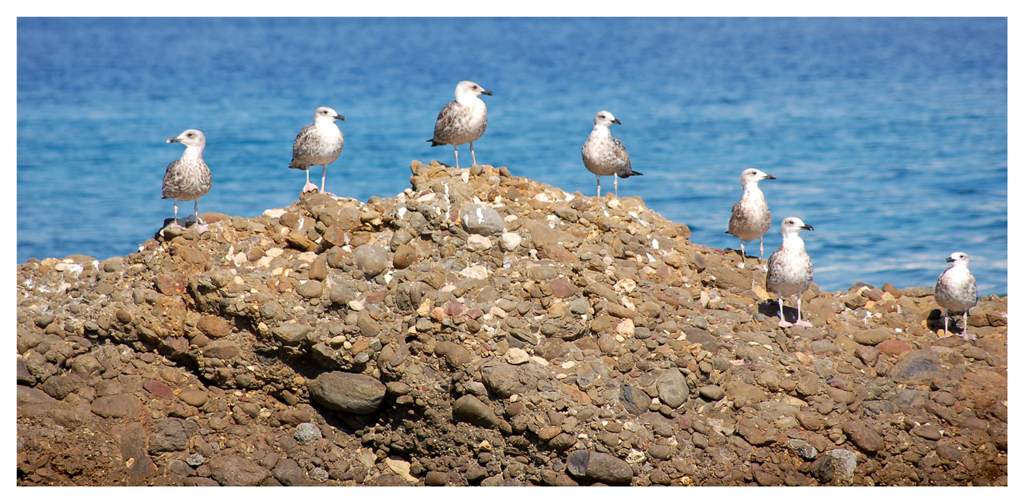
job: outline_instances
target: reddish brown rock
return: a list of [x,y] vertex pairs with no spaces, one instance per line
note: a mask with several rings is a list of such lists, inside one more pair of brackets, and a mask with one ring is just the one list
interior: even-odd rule
[[579,292],[579,288],[567,280],[562,278],[557,278],[550,281],[549,285],[552,291],[552,295],[559,298],[566,298],[574,296]]
[[151,393],[165,399],[173,399],[175,396],[171,387],[164,383],[156,380],[151,379],[144,382],[143,387]]
[[205,315],[200,320],[196,327],[206,335],[212,338],[218,338],[227,336],[231,334],[231,324],[223,318],[217,316]]
[[888,339],[875,346],[882,354],[888,354],[900,356],[913,350],[913,347],[905,341],[892,339]]

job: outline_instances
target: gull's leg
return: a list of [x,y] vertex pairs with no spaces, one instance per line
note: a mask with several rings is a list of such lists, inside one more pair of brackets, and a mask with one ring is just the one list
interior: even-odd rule
[[949,335],[948,322],[949,313],[948,308],[946,311],[945,309],[944,324],[944,337]]
[[967,340],[976,340],[976,336],[972,334],[967,334],[967,326],[968,328],[967,321],[968,313],[966,310],[963,315],[963,329],[961,335],[962,339],[966,341]]
[[765,272],[767,272],[767,265],[768,264],[764,263],[763,256],[764,251],[763,244],[763,235],[760,239],[759,237],[760,243],[760,251],[759,264],[761,269]]
[[475,157],[475,152],[473,144],[473,142],[470,142],[470,144],[472,159],[473,163],[472,166],[476,166],[477,164]]
[[780,314],[780,320],[778,325],[783,328],[787,328],[792,326],[792,324],[785,320],[782,295],[780,294],[779,300]]
[[613,174],[614,182],[614,188],[616,199],[617,197],[617,181],[618,179],[617,174]]
[[325,183],[327,164],[323,165],[322,180],[320,191],[321,193],[325,193]]
[[596,175],[597,183],[597,197],[600,198],[600,175]]
[[178,208],[177,201],[178,200],[174,199],[174,220],[170,227],[175,227],[180,228],[182,227],[178,222],[178,218],[177,216],[178,212]]
[[802,301],[801,297],[803,292],[802,292],[797,296],[798,302],[798,315],[796,325],[798,326],[809,327],[813,326],[809,322],[801,319],[801,301]]
[[311,183],[309,177],[309,166],[307,166],[305,170],[306,172],[306,183],[303,188],[302,193],[312,192],[319,189],[316,185]]
[[457,167],[456,165],[457,170],[459,168],[458,153],[457,145],[453,145],[454,150],[455,154],[456,161]]
[[196,199],[194,204],[195,216],[196,221],[195,230],[201,234],[208,231],[208,227],[199,219],[198,212],[198,199]]

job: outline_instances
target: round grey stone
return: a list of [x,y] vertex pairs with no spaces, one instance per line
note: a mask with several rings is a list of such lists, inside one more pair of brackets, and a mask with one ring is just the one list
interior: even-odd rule
[[504,229],[504,221],[500,213],[489,206],[481,204],[466,204],[461,207],[460,214],[463,226],[467,232],[471,234],[490,235],[499,235]]
[[668,370],[660,376],[656,382],[659,399],[665,404],[672,408],[677,408],[688,400],[689,390],[683,375],[678,369],[673,368]]
[[356,248],[353,253],[353,258],[355,266],[367,277],[373,277],[386,270],[388,258],[387,252],[384,248],[376,245],[365,244]]
[[322,282],[315,280],[309,280],[297,286],[295,291],[301,296],[307,299],[320,297],[323,291],[323,286]]
[[321,431],[317,425],[309,422],[305,422],[298,425],[294,433],[294,438],[301,444],[306,445],[322,438]]

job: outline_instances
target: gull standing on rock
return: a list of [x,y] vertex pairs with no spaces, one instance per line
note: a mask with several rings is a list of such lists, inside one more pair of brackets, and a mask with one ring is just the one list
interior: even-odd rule
[[741,251],[741,260],[745,261],[745,252],[744,241],[760,240],[760,250],[759,265],[763,260],[763,236],[771,226],[771,213],[763,194],[758,185],[759,181],[768,179],[775,180],[775,176],[751,168],[743,171],[741,175],[741,182],[743,189],[743,194],[740,200],[733,206],[727,234],[730,234],[740,239]]
[[478,97],[480,94],[493,96],[493,93],[470,81],[462,81],[457,86],[455,92],[456,100],[447,104],[438,115],[435,125],[433,138],[425,141],[431,142],[432,147],[449,144],[454,147],[457,170],[459,166],[457,146],[469,142],[473,161],[473,167],[477,165],[473,143],[484,134],[487,124],[487,108],[485,102]]
[[172,198],[174,202],[174,221],[170,227],[181,227],[177,219],[178,201],[195,201],[195,211],[196,229],[201,233],[208,229],[198,218],[198,199],[207,193],[211,186],[211,172],[203,158],[206,141],[204,134],[200,131],[195,129],[188,129],[176,137],[168,139],[167,143],[180,143],[187,146],[180,159],[169,164],[164,175],[162,187],[162,199]]
[[609,128],[610,124],[622,124],[610,112],[600,111],[595,115],[593,129],[582,148],[582,156],[585,167],[591,172],[595,174],[597,179],[597,197],[600,197],[600,176],[614,176],[615,195],[617,198],[617,181],[619,177],[624,178],[635,175],[642,175],[642,173],[633,171],[628,154],[620,141],[612,136]]
[[813,227],[805,224],[801,219],[794,217],[788,217],[782,221],[781,230],[783,241],[781,245],[769,258],[766,282],[766,289],[770,292],[777,292],[779,296],[780,319],[779,326],[784,328],[794,325],[785,320],[783,308],[783,297],[788,297],[797,293],[797,326],[810,327],[810,323],[801,319],[801,295],[809,286],[813,278],[813,266],[798,232],[804,229],[814,231]]
[[950,312],[963,313],[963,328],[961,336],[964,340],[973,340],[977,338],[973,335],[967,334],[967,318],[969,309],[975,306],[978,300],[978,292],[975,279],[968,269],[969,257],[965,252],[954,252],[946,261],[953,264],[939,275],[935,288],[934,297],[938,305],[945,309],[944,324],[945,334],[949,336],[948,321]]
[[288,168],[305,170],[307,181],[301,193],[311,192],[318,189],[316,185],[309,182],[309,167],[315,165],[323,165],[322,181],[319,191],[325,193],[325,181],[327,165],[338,159],[344,145],[344,136],[334,121],[339,120],[346,121],[345,117],[339,114],[330,107],[323,106],[316,109],[314,116],[314,123],[306,126],[298,133],[293,146],[293,158]]

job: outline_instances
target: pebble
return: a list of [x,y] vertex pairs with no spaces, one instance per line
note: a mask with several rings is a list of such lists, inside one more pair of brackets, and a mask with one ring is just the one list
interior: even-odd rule
[[656,382],[659,399],[666,405],[674,409],[680,407],[689,398],[689,389],[682,373],[677,369],[668,369]]
[[788,445],[792,449],[801,457],[806,460],[814,460],[819,452],[809,443],[800,439],[790,439]]
[[464,229],[471,234],[477,234],[486,236],[493,235],[500,235],[505,227],[504,221],[500,213],[489,206],[480,204],[471,203],[463,205],[460,211],[460,216]]
[[323,291],[323,283],[316,280],[311,280],[300,283],[294,291],[304,298],[309,299],[320,297]]
[[355,414],[368,414],[376,411],[380,406],[386,393],[386,387],[378,380],[366,375],[335,371],[323,373],[309,382],[308,387],[311,398],[328,409]]
[[885,329],[877,328],[879,329],[873,329],[857,332],[853,338],[857,343],[870,346],[875,346],[889,338],[890,332]]
[[467,246],[471,251],[478,252],[484,251],[490,249],[492,246],[490,239],[484,236],[477,234],[471,234],[466,241]]
[[455,416],[467,422],[486,428],[498,428],[501,424],[500,420],[489,407],[474,396],[470,395],[464,395],[455,401],[452,412]]
[[270,476],[270,472],[255,462],[238,455],[216,456],[208,462],[212,477],[223,486],[255,486]]
[[506,232],[501,235],[501,241],[502,249],[507,252],[511,252],[516,250],[519,246],[522,241],[522,237],[516,233],[510,233]]
[[506,361],[510,364],[514,365],[518,365],[523,364],[530,361],[530,356],[527,352],[522,349],[518,348],[510,348],[506,355]]
[[288,458],[283,458],[274,466],[271,475],[284,486],[299,486],[308,485],[305,472],[294,459]]
[[274,338],[284,344],[292,346],[299,345],[306,340],[307,335],[314,329],[309,326],[293,323],[285,323],[273,329]]
[[881,450],[884,446],[884,441],[880,435],[871,429],[861,421],[854,420],[846,422],[842,426],[842,431],[858,449],[869,454],[873,454]]
[[202,407],[208,400],[208,393],[198,390],[186,390],[179,394],[177,397],[189,405],[195,407]]
[[715,385],[706,385],[698,388],[698,394],[702,397],[708,400],[713,401],[721,400],[725,395],[725,391],[722,387]]
[[314,442],[322,437],[320,428],[315,424],[308,422],[304,422],[297,426],[294,433],[294,438],[301,444],[306,445]]
[[941,378],[943,374],[938,357],[928,349],[921,349],[904,354],[897,362],[889,373],[895,382],[903,384],[929,384],[935,379]]
[[626,462],[616,457],[600,452],[582,450],[572,452],[568,455],[566,463],[570,475],[586,480],[591,480],[611,485],[622,485],[627,484],[632,480],[633,474],[632,470]]
[[414,264],[418,260],[419,255],[416,249],[412,246],[406,244],[402,244],[395,250],[393,258],[393,263],[396,269],[402,270],[407,268]]
[[209,337],[216,338],[225,337],[231,334],[231,324],[223,318],[218,316],[206,315],[201,318],[195,327]]
[[380,274],[386,269],[388,260],[387,251],[382,247],[375,245],[364,244],[354,249],[352,256],[355,266],[362,272],[365,277],[371,278]]

